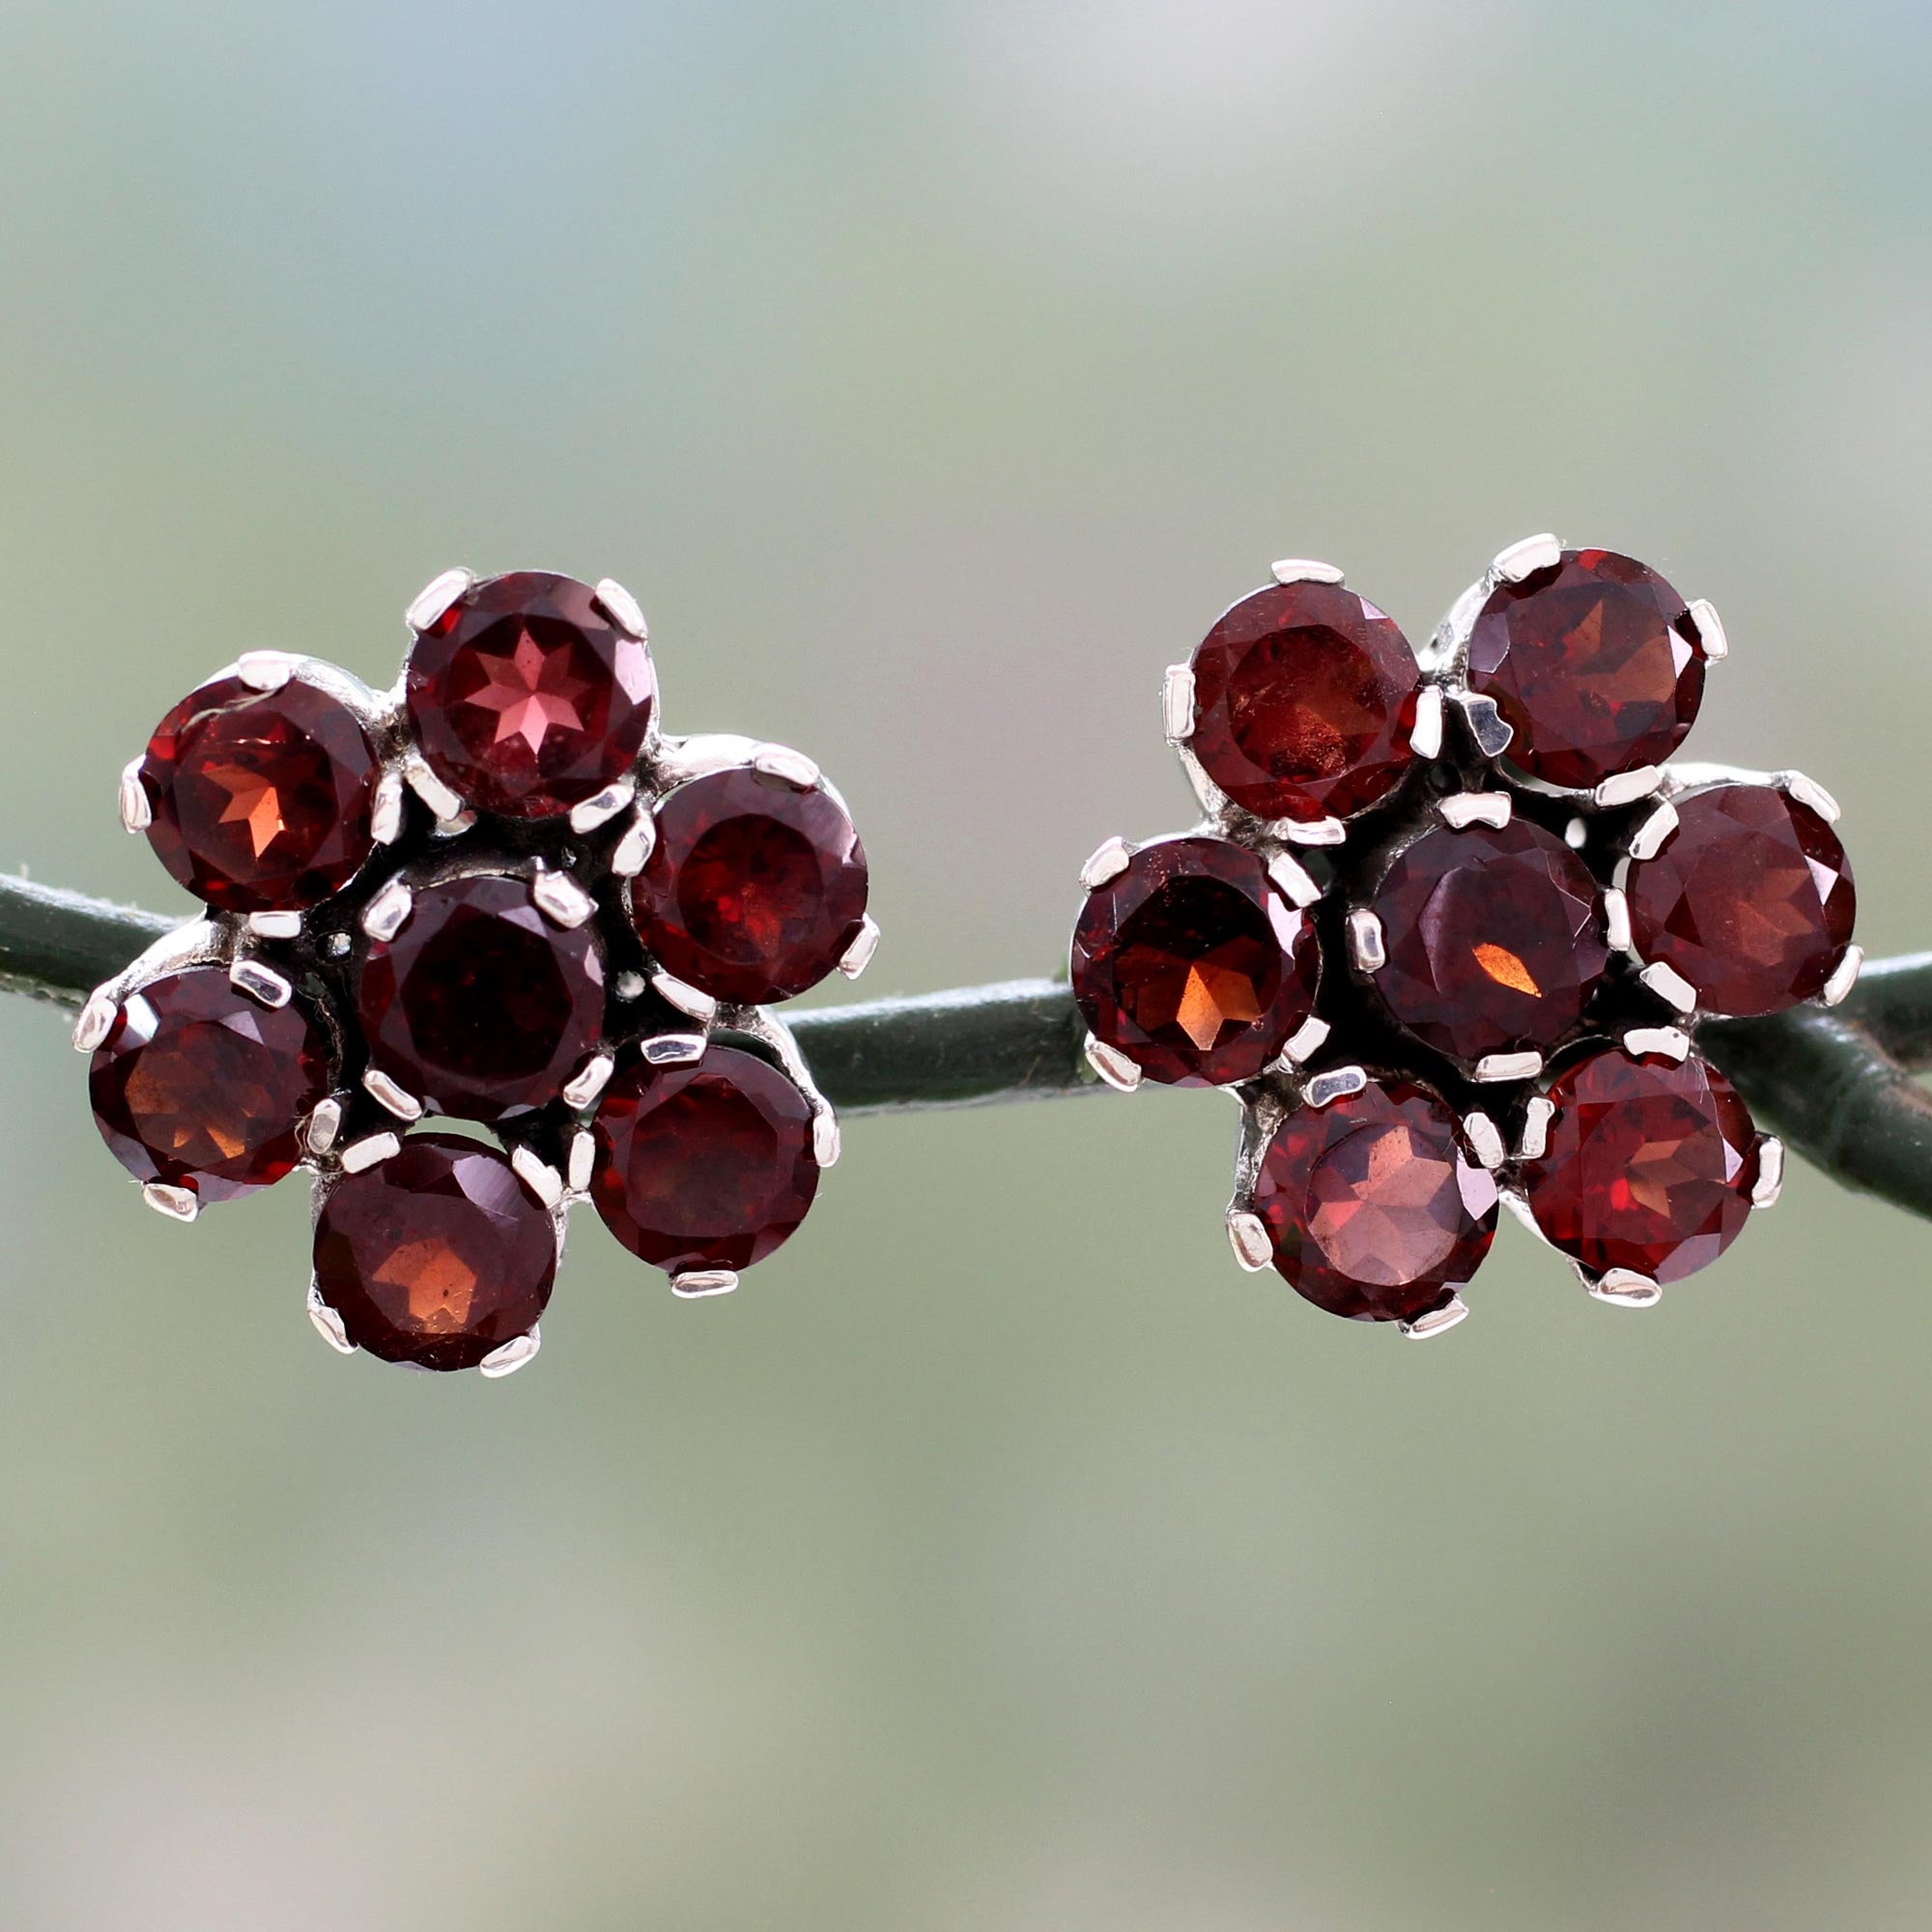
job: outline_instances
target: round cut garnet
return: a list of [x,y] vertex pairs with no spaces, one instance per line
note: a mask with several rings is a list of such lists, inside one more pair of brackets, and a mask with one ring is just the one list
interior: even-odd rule
[[296,1005],[268,1009],[233,987],[222,968],[209,965],[159,978],[128,997],[91,1063],[90,1096],[97,1125],[111,1151],[137,1179],[185,1188],[204,1204],[231,1199],[270,1184],[285,1176],[301,1157],[300,1130],[306,1115],[329,1092],[328,1052],[321,1034]]
[[532,904],[527,884],[518,879],[488,875],[457,879],[417,890],[409,917],[392,940],[372,942],[360,971],[356,998],[372,1065],[436,1112],[490,1122],[552,1101],[585,1056],[598,1047],[605,1012],[605,966],[591,925],[557,929]]
[[1496,1224],[1498,1198],[1493,1179],[1464,1151],[1454,1116],[1436,1094],[1406,1081],[1386,1081],[1320,1108],[1303,1108],[1285,1119],[1263,1155],[1255,1186],[1254,1208],[1269,1232],[1277,1270],[1305,1298],[1332,1314],[1367,1321],[1413,1321],[1442,1306],[1469,1281],[1489,1251]]
[[1211,781],[1236,804],[1263,818],[1309,820],[1355,813],[1384,796],[1408,767],[1419,673],[1413,654],[1398,627],[1378,609],[1339,583],[1300,582],[1265,587],[1236,604],[1217,621],[1193,656],[1196,721],[1189,747]]
[[1701,703],[1706,661],[1682,597],[1660,575],[1627,556],[1601,550],[1565,551],[1557,565],[1493,590],[1475,620],[1469,643],[1466,677],[1470,691],[1492,697],[1514,735],[1505,754],[1518,769],[1556,786],[1589,789],[1607,776],[1666,759],[1689,732]]
[[656,846],[632,890],[637,924],[644,946],[671,975],[723,1000],[754,1005],[787,998],[810,988],[832,971],[859,932],[867,899],[867,868],[862,844],[839,802],[820,786],[806,790],[743,767],[693,779],[669,791],[656,809]]
[[609,1087],[594,1121],[597,1154],[591,1191],[598,1212],[616,1238],[641,1259],[673,1274],[689,1270],[743,1269],[770,1255],[802,1223],[818,1184],[810,1108],[798,1088],[766,1063],[740,1049],[713,1045],[694,1064],[657,1066],[638,1062]]
[[322,1201],[314,1241],[315,1283],[320,1299],[339,1316],[347,1340],[382,1359],[442,1372],[470,1368],[535,1326],[549,1300],[558,1256],[553,1217],[527,1190],[502,1152],[466,1136],[438,1132],[408,1137],[398,1152],[371,1168],[342,1177]]
[[629,774],[644,743],[655,696],[655,678],[647,644],[622,630],[590,587],[571,578],[524,571],[480,581],[416,639],[410,655],[404,689],[416,743],[434,773],[470,805],[516,817],[540,817],[563,812]]
[[1715,1261],[1744,1227],[1758,1168],[1755,1130],[1746,1106],[1724,1075],[1693,1054],[1678,1064],[1658,1056],[1632,1057],[1614,1048],[1586,1058],[1565,1071],[1548,1090],[1555,1110],[1548,1122],[1545,1154],[1523,1165],[1521,1185],[1537,1227],[1552,1244],[1599,1275],[1620,1266],[1664,1284],[1684,1278]]
[[1726,783],[1676,799],[1677,824],[1654,858],[1631,864],[1627,883],[1634,945],[1646,962],[1667,964],[1696,990],[1701,1005],[1718,1013],[1740,1017],[1774,1013],[1818,994],[1842,957],[1854,925],[1856,895],[1849,859],[1833,830],[1813,808],[1770,786]]
[[379,773],[377,756],[359,721],[343,702],[297,676],[267,693],[227,674],[195,690],[163,718],[151,739],[138,773],[152,811],[147,837],[163,866],[188,891],[215,909],[235,913],[306,908],[334,893],[361,867],[373,849],[371,819]]
[[1124,870],[1091,892],[1073,932],[1071,988],[1094,1037],[1126,1056],[1152,1080],[1175,1085],[1221,1085],[1256,1076],[1312,1014],[1321,964],[1314,927],[1277,890],[1257,854],[1220,838],[1188,837],[1154,841],[1137,851]]
[[1535,824],[1517,817],[1504,826],[1433,829],[1396,857],[1376,892],[1374,906],[1382,925],[1385,959],[1373,983],[1391,1013],[1424,1043],[1470,1066],[1490,1054],[1552,1050],[1576,1029],[1607,966],[1607,954],[1595,882],[1579,858],[1557,838]]

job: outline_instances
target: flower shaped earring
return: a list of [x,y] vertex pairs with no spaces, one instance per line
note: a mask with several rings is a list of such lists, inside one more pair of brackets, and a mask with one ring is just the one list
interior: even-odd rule
[[1071,976],[1095,1073],[1122,1091],[1146,1081],[1231,1088],[1243,1110],[1227,1232],[1244,1269],[1274,1269],[1319,1308],[1426,1337],[1466,1315],[1461,1293],[1489,1251],[1501,1200],[1564,1255],[1598,1299],[1636,1307],[1716,1259],[1780,1185],[1782,1148],[1756,1131],[1735,1088],[1692,1047],[1696,1022],[1842,1000],[1858,973],[1854,887],[1830,794],[1802,775],[1665,764],[1694,723],[1707,668],[1727,654],[1718,613],[1629,557],[1539,536],[1506,549],[1454,607],[1420,663],[1394,623],[1323,563],[1279,562],[1274,583],[1233,605],[1165,685],[1165,724],[1207,815],[1198,830],[1135,846],[1111,838],[1086,865]]
[[[526,572],[483,580],[453,570],[433,581],[407,612],[412,639],[401,684],[380,696],[333,665],[277,652],[249,653],[177,704],[121,779],[121,817],[207,909],[93,994],[76,1027],[99,1131],[154,1207],[179,1220],[308,1168],[317,1210],[310,1316],[333,1346],[428,1369],[507,1374],[535,1354],[571,1206],[586,1196],[616,1237],[688,1297],[724,1293],[800,1225],[839,1148],[838,1126],[790,1034],[767,1009],[838,970],[856,977],[876,946],[864,853],[842,800],[800,753],[742,738],[664,736],[643,613],[622,585]],[[417,1125],[436,1115],[487,1126],[495,1141]]]

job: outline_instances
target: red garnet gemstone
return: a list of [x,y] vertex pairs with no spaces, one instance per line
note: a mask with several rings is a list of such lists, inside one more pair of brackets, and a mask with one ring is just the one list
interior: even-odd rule
[[488,875],[457,879],[416,891],[411,914],[392,940],[372,942],[359,973],[357,1000],[372,1065],[437,1112],[489,1122],[549,1103],[600,1040],[605,1011],[605,966],[591,924],[561,930],[537,910],[523,880]]
[[774,1252],[803,1221],[814,1197],[820,1173],[813,1152],[811,1112],[803,1094],[782,1074],[744,1050],[713,1045],[694,1064],[659,1066],[639,1063],[620,1073],[605,1094],[595,1120],[596,1158],[591,1190],[598,1212],[616,1238],[639,1258],[673,1274],[688,1270],[744,1269]]
[[785,999],[808,989],[832,971],[859,932],[867,900],[867,867],[862,845],[842,806],[821,786],[806,790],[742,767],[715,772],[676,786],[657,805],[655,845],[643,872],[632,887],[636,922],[645,947],[673,977],[725,1001],[757,1004]]
[[126,999],[112,1027],[91,1059],[90,1096],[97,1124],[110,1151],[137,1179],[186,1188],[204,1205],[243,1195],[281,1179],[301,1157],[300,1129],[307,1113],[329,1092],[328,1052],[322,1035],[295,1004],[268,1009],[233,987],[221,967],[205,966],[159,978]]
[[1576,1029],[1607,966],[1607,953],[1595,881],[1581,860],[1557,838],[1532,822],[1516,817],[1507,826],[1432,829],[1396,858],[1374,895],[1387,955],[1373,983],[1392,1014],[1424,1043],[1468,1065],[1492,1054],[1534,1050],[1547,1054]]
[[1257,854],[1220,838],[1183,836],[1141,847],[1122,871],[1090,893],[1073,933],[1070,976],[1076,1000],[1094,1037],[1122,1053],[1155,1081],[1178,1085],[1221,1085],[1256,1076],[1312,1015],[1321,962],[1313,923],[1278,892]]
[[188,891],[217,910],[235,913],[307,908],[333,894],[361,867],[373,849],[371,819],[379,773],[377,756],[357,717],[341,701],[297,676],[266,693],[225,674],[197,689],[167,714],[153,735],[139,770],[152,813],[147,837],[163,866]]
[[1253,1207],[1270,1234],[1277,1270],[1304,1298],[1331,1313],[1359,1321],[1412,1321],[1442,1306],[1469,1281],[1489,1251],[1496,1224],[1498,1196],[1492,1177],[1464,1151],[1454,1116],[1436,1094],[1407,1082],[1391,1080],[1320,1108],[1303,1108],[1285,1119],[1262,1157]]
[[313,1243],[315,1282],[320,1298],[340,1317],[348,1340],[381,1359],[444,1372],[475,1367],[497,1348],[532,1330],[549,1301],[557,1260],[557,1240],[551,1214],[526,1189],[502,1151],[465,1136],[437,1132],[407,1137],[398,1152],[371,1168],[342,1177],[324,1198]]
[[643,745],[655,698],[655,678],[647,644],[620,628],[590,587],[571,578],[522,571],[478,582],[414,640],[406,673],[406,700],[416,742],[433,772],[471,806],[517,817],[554,816],[629,774]]
[[1471,691],[1492,697],[1515,735],[1505,754],[1520,770],[1554,785],[1588,789],[1607,776],[1667,759],[1690,730],[1701,703],[1706,661],[1682,597],[1658,574],[1627,556],[1601,550],[1566,551],[1556,566],[1493,589],[1475,621],[1468,648],[1467,682]]
[[1679,823],[1654,858],[1630,865],[1627,886],[1634,948],[1647,962],[1668,964],[1696,990],[1701,1005],[1718,1013],[1739,1017],[1773,1013],[1818,995],[1842,956],[1855,922],[1856,893],[1849,860],[1832,826],[1810,807],[1770,786],[1728,784],[1688,794],[1674,801]]
[[1378,609],[1340,584],[1301,582],[1266,587],[1236,603],[1217,622],[1194,653],[1196,723],[1189,746],[1208,777],[1235,804],[1264,818],[1309,820],[1355,813],[1384,796],[1408,767],[1419,673],[1413,653],[1398,627]]
[[1663,1284],[1681,1279],[1713,1263],[1743,1228],[1758,1168],[1755,1129],[1746,1106],[1724,1075],[1693,1054],[1680,1064],[1656,1056],[1634,1058],[1612,1048],[1585,1059],[1566,1070],[1548,1090],[1554,1108],[1542,1159],[1523,1163],[1522,1185],[1535,1224],[1552,1244],[1599,1274],[1622,1266]]

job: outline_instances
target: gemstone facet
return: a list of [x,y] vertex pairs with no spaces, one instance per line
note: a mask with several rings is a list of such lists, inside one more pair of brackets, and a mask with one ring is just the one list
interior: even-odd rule
[[1193,654],[1196,723],[1188,745],[1208,776],[1235,804],[1264,819],[1347,817],[1382,798],[1408,767],[1419,674],[1414,655],[1397,626],[1378,609],[1340,584],[1304,581],[1268,586],[1237,602],[1216,623]]
[[632,890],[636,922],[644,946],[671,975],[718,998],[751,1005],[781,1000],[809,989],[832,971],[859,932],[867,900],[867,868],[863,847],[844,810],[823,786],[808,789],[736,766],[691,780],[668,792],[656,809],[657,843]]
[[328,1090],[328,1049],[319,1030],[294,1002],[275,1009],[264,1007],[232,986],[223,968],[205,965],[159,978],[128,997],[91,1063],[90,1096],[97,1125],[111,1151],[136,1179],[185,1188],[204,1205],[244,1195],[280,1179],[301,1159],[301,1122]]
[[213,908],[233,913],[307,908],[335,892],[353,876],[373,851],[371,821],[379,771],[376,753],[360,722],[342,701],[298,676],[266,693],[233,675],[223,675],[193,691],[167,714],[151,738],[138,774],[152,811],[146,835],[161,863],[176,880]]
[[1469,639],[1466,677],[1470,691],[1491,697],[1515,735],[1504,754],[1515,767],[1552,785],[1587,789],[1610,775],[1666,759],[1689,732],[1701,702],[1706,659],[1681,595],[1658,574],[1628,556],[1601,550],[1565,551],[1556,566],[1495,587],[1478,614]]
[[713,1045],[695,1063],[655,1067],[639,1061],[619,1073],[602,1099],[595,1121],[596,1157],[591,1191],[598,1212],[618,1240],[639,1258],[673,1274],[687,1270],[742,1269],[765,1258],[786,1239],[807,1215],[818,1184],[810,1108],[799,1089],[772,1066],[741,1049]]
[[1700,1005],[1714,1012],[1737,1017],[1769,1014],[1814,997],[1822,990],[1850,940],[1857,909],[1851,864],[1834,831],[1813,808],[1771,786],[1722,783],[1674,800],[1678,823],[1655,857],[1631,864],[1626,885],[1634,947],[1647,962],[1668,964],[1698,993]]
[[592,923],[559,930],[536,909],[526,882],[497,875],[451,879],[417,891],[408,919],[392,939],[372,941],[358,976],[357,1002],[372,1065],[436,1112],[491,1122],[549,1103],[600,1041],[605,1014],[605,968]]
[[532,1329],[550,1298],[558,1255],[552,1215],[533,1198],[501,1151],[465,1136],[438,1132],[410,1136],[397,1152],[370,1169],[343,1176],[326,1195],[317,1222],[314,1246],[315,1280],[320,1298],[340,1317],[347,1340],[381,1359],[446,1372],[475,1367],[497,1349]]
[[1253,1207],[1270,1235],[1276,1270],[1304,1297],[1329,1313],[1364,1321],[1413,1321],[1442,1306],[1469,1281],[1487,1254],[1496,1226],[1498,1196],[1493,1179],[1465,1151],[1452,1112],[1434,1093],[1407,1081],[1388,1080],[1319,1108],[1303,1107],[1284,1119],[1261,1158]]
[[621,629],[586,583],[548,573],[519,572],[480,581],[415,639],[404,681],[407,705],[416,742],[433,773],[471,806],[516,817],[541,817],[564,812],[629,774],[644,743],[655,697],[655,677],[647,644]]
[[1070,973],[1075,999],[1095,1039],[1122,1053],[1152,1080],[1175,1085],[1221,1085],[1256,1076],[1313,1013],[1321,964],[1314,925],[1276,888],[1259,855],[1220,838],[1193,836],[1151,842],[1135,853],[1123,870],[1090,893],[1074,931]]

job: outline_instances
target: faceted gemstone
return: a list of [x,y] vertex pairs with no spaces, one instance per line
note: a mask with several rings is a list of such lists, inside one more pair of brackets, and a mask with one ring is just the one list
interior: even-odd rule
[[1678,823],[1656,857],[1631,865],[1627,882],[1634,944],[1646,962],[1669,964],[1697,991],[1701,1007],[1736,1017],[1774,1013],[1818,994],[1844,953],[1856,913],[1856,892],[1848,857],[1831,825],[1810,807],[1770,786],[1726,783],[1676,799]]
[[1395,860],[1375,895],[1374,908],[1381,920],[1386,959],[1373,982],[1391,1014],[1426,1044],[1467,1065],[1494,1053],[1551,1050],[1576,1029],[1607,966],[1607,953],[1595,881],[1581,860],[1555,836],[1518,816],[1502,828],[1432,829]]
[[863,848],[845,810],[822,786],[806,790],[741,766],[694,779],[672,789],[656,808],[657,841],[644,870],[632,889],[639,938],[664,968],[682,980],[727,1001],[760,1005],[804,992],[833,970],[860,929],[867,899],[867,867]]
[[686,1270],[743,1269],[770,1255],[802,1223],[819,1184],[810,1109],[799,1090],[768,1064],[740,1049],[713,1045],[694,1064],[653,1066],[639,1061],[618,1075],[604,1095],[595,1121],[596,1157],[591,1192],[599,1213],[615,1237],[639,1258],[673,1274]]
[[1475,621],[1468,650],[1467,682],[1471,691],[1492,697],[1515,734],[1505,755],[1518,768],[1553,785],[1586,789],[1612,774],[1662,761],[1671,754],[1694,723],[1703,692],[1705,659],[1682,598],[1662,577],[1629,557],[1602,550],[1566,551],[1556,566],[1493,589]]
[[517,817],[554,816],[630,773],[645,739],[655,696],[655,675],[646,643],[621,630],[588,584],[550,573],[521,572],[479,581],[414,640],[404,686],[415,741],[434,773],[472,806]]
[[340,1317],[348,1340],[381,1359],[440,1371],[467,1370],[535,1326],[550,1298],[557,1259],[557,1240],[551,1214],[526,1188],[502,1151],[465,1136],[435,1131],[407,1137],[398,1152],[369,1169],[341,1177],[323,1201],[313,1240],[315,1280],[320,1298]]
[[1313,1012],[1321,963],[1314,927],[1276,889],[1257,854],[1217,838],[1186,837],[1156,841],[1138,850],[1124,870],[1089,894],[1074,931],[1070,971],[1075,998],[1094,1038],[1125,1055],[1152,1080],[1177,1085],[1221,1085],[1253,1077],[1278,1054]]
[[549,1103],[600,1040],[605,1011],[605,970],[592,923],[559,930],[537,910],[523,880],[488,875],[458,879],[417,890],[410,916],[392,940],[372,942],[360,971],[356,998],[372,1065],[436,1112],[491,1122]]
[[1399,628],[1377,608],[1339,584],[1302,582],[1268,586],[1236,603],[1220,618],[1194,653],[1196,722],[1190,747],[1208,775],[1234,803],[1262,817],[1306,820],[1355,813],[1383,796],[1408,768],[1419,673],[1414,656]]
[[250,1193],[284,1177],[301,1157],[300,1129],[307,1113],[329,1092],[328,1047],[319,1031],[294,1003],[270,1010],[237,990],[219,966],[204,966],[158,978],[128,998],[91,1062],[90,1097],[97,1125],[112,1153],[137,1179],[186,1188],[204,1205]]
[[1565,1071],[1548,1090],[1554,1108],[1542,1159],[1524,1163],[1521,1182],[1535,1224],[1552,1244],[1599,1274],[1621,1266],[1668,1284],[1715,1262],[1744,1226],[1758,1167],[1755,1131],[1748,1113],[1728,1078],[1693,1054],[1679,1065],[1660,1056],[1632,1057],[1612,1048],[1584,1059]]
[[215,909],[236,913],[306,908],[336,892],[361,867],[373,849],[371,819],[379,772],[377,756],[359,721],[341,701],[296,676],[272,692],[258,691],[230,674],[198,688],[167,714],[154,732],[139,770],[152,812],[147,837],[163,866],[188,891]]
[[1277,1271],[1305,1298],[1332,1314],[1367,1321],[1412,1321],[1442,1306],[1469,1281],[1489,1251],[1496,1224],[1498,1197],[1493,1179],[1464,1150],[1449,1107],[1431,1091],[1405,1081],[1388,1081],[1318,1108],[1304,1107],[1284,1120],[1262,1157],[1253,1207],[1270,1234]]

